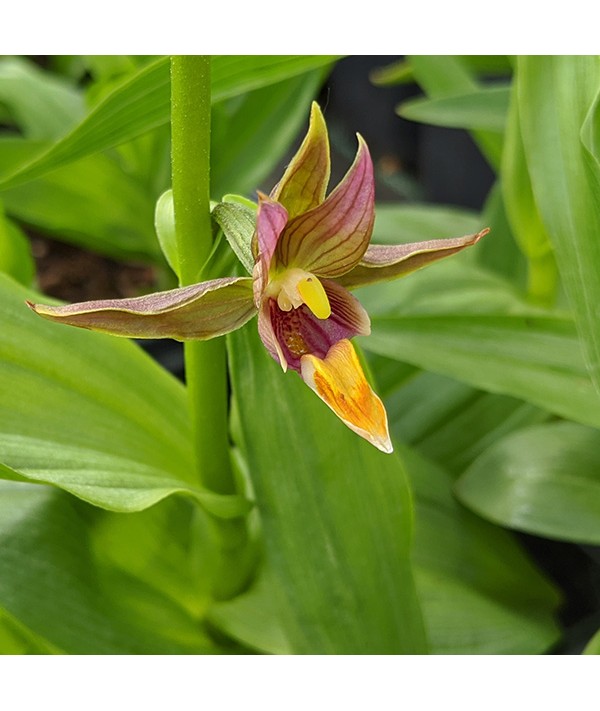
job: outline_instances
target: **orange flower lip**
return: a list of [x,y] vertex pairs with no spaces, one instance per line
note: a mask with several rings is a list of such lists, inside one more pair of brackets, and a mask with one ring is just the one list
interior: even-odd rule
[[394,450],[389,435],[386,411],[382,402],[372,389],[367,381],[355,351],[350,341],[344,338],[330,348],[325,358],[321,359],[313,355],[304,355],[301,360],[303,379],[348,427],[385,453],[390,453]]

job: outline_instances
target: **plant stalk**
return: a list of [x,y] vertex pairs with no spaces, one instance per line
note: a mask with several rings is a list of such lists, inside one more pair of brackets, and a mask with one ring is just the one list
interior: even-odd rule
[[[171,59],[172,179],[180,285],[185,286],[203,280],[202,270],[213,246],[210,212],[210,147],[211,81],[210,56],[176,56]],[[218,493],[234,493],[235,487],[229,456],[227,409],[228,396],[225,342],[221,338],[208,341],[193,341],[184,343],[185,370],[194,439],[197,477],[201,485]]]

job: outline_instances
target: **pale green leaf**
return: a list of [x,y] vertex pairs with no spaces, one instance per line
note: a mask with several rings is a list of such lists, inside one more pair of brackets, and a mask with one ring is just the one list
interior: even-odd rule
[[235,202],[223,202],[215,206],[212,212],[213,218],[222,230],[229,244],[241,263],[250,275],[254,265],[254,259],[251,249],[251,241],[255,230],[256,218],[255,210]]
[[[27,162],[11,174],[4,173],[0,187],[4,188],[36,178],[51,170],[93,153],[119,145],[168,122],[170,117],[170,88],[169,57],[161,57],[132,75],[128,75],[114,90],[104,97],[76,127],[60,141]],[[212,101],[217,102],[233,96],[277,82],[332,63],[335,58],[328,56],[221,56],[213,57],[212,68]]]
[[25,59],[18,57],[6,57],[0,60],[0,104],[7,107],[16,124],[21,128],[24,135],[32,139],[44,139],[55,140],[63,135],[84,116],[85,108],[82,94],[62,78],[47,71],[43,71]]
[[409,493],[401,462],[395,455],[384,455],[344,427],[293,372],[285,374],[266,352],[254,329],[243,329],[228,336],[231,356],[233,393],[239,413],[238,438],[248,466],[264,533],[267,560],[273,573],[274,586],[273,613],[282,621],[285,637],[294,653],[417,653],[425,650],[421,619],[414,590],[409,555],[411,508]]
[[456,488],[461,501],[481,515],[505,526],[547,537],[600,545],[600,434],[597,430],[572,423],[562,422],[531,427],[509,435],[492,446],[478,458],[459,480]]
[[197,622],[170,599],[154,591],[135,578],[122,575],[116,570],[95,560],[92,550],[89,525],[83,509],[73,498],[51,488],[11,482],[0,482],[0,605],[13,619],[58,652],[77,654],[215,653],[218,649],[206,636]]
[[558,267],[573,310],[591,377],[600,392],[600,313],[596,306],[600,301],[600,276],[597,268],[600,263],[600,214],[598,207],[600,192],[600,166],[593,160],[581,139],[582,128],[596,99],[600,77],[600,58],[596,56],[560,56],[532,57],[519,58],[517,73],[519,112],[523,142],[535,200],[556,252]]
[[480,88],[465,93],[439,98],[417,98],[406,101],[397,108],[397,112],[402,118],[423,123],[452,128],[460,128],[470,130],[484,130],[502,133],[505,127],[509,100],[509,89],[504,86],[492,86]]
[[54,324],[41,319],[26,307],[25,299],[40,298],[0,274],[0,322],[3,336],[0,343],[0,461],[10,470],[32,480],[52,483],[98,506],[121,511],[141,510],[171,494],[179,492],[194,497],[217,515],[236,516],[246,512],[249,504],[240,497],[222,497],[199,488],[194,479],[187,405],[183,387],[132,343],[90,332]]

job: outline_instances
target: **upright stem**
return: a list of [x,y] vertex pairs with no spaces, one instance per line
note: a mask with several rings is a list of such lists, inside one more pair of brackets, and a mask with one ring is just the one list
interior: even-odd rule
[[[172,178],[176,232],[179,260],[179,276],[182,287],[202,280],[202,268],[213,247],[209,199],[211,87],[210,58],[206,56],[178,56],[171,59]],[[220,493],[230,493],[235,490],[229,457],[227,430],[227,386],[225,345],[222,338],[204,342],[186,342],[184,348],[186,377],[195,445],[197,475],[201,485]]]

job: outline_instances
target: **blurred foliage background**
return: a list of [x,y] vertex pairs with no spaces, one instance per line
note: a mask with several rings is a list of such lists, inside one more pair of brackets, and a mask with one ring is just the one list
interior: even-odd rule
[[[176,285],[154,232],[155,203],[170,185],[169,58],[133,56],[7,57],[0,58],[0,423],[0,649],[5,653],[385,653],[490,654],[597,653],[600,611],[600,432],[598,295],[600,291],[600,60],[596,57],[420,56],[408,57],[216,57],[213,62],[211,198],[270,190],[305,130],[311,99],[319,99],[331,133],[335,185],[353,159],[356,130],[364,136],[375,160],[378,202],[374,243],[412,242],[468,234],[489,225],[493,232],[474,249],[400,281],[361,289],[357,294],[373,318],[373,334],[359,340],[388,411],[397,454],[385,462],[343,433],[291,376],[283,382],[248,328],[228,338],[231,372],[231,443],[242,495],[258,502],[249,514],[242,502],[198,490],[190,478],[189,424],[186,415],[180,348],[175,343],[144,343],[152,358],[132,344],[48,325],[27,312],[22,303],[32,288],[68,301],[135,295]],[[245,521],[245,543],[236,565],[238,588],[235,595],[214,594],[220,572],[212,517]],[[222,274],[232,273],[234,258],[224,247],[214,258]]]

